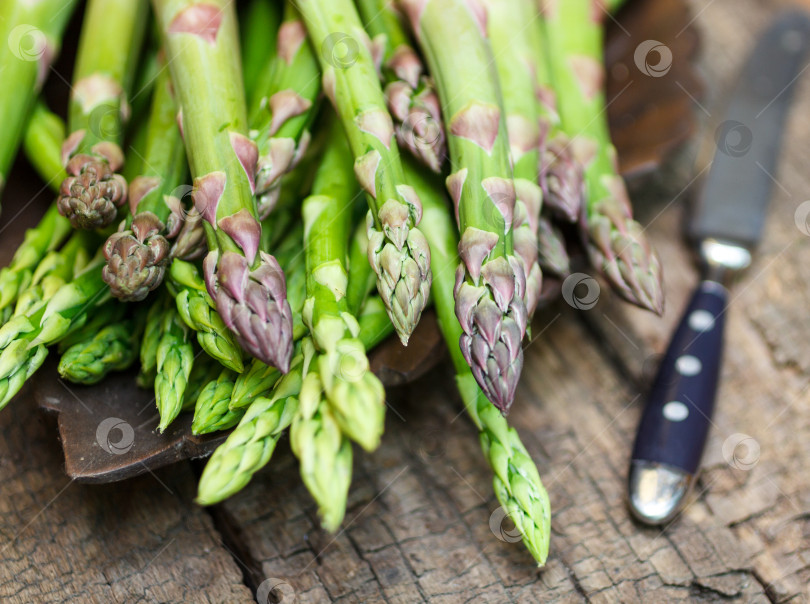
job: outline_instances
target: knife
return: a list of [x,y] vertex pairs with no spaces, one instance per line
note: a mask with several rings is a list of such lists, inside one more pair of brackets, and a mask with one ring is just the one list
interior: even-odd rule
[[797,78],[808,67],[805,61],[810,44],[810,14],[794,9],[777,18],[762,35],[743,68],[723,122],[716,132],[717,149],[706,181],[688,225],[688,236],[697,249],[703,276],[673,336],[654,381],[637,431],[628,477],[629,505],[634,516],[645,524],[665,524],[676,515],[695,480],[711,423],[721,366],[724,321],[729,299],[727,287],[733,278],[749,266],[754,249],[761,238],[785,122]]

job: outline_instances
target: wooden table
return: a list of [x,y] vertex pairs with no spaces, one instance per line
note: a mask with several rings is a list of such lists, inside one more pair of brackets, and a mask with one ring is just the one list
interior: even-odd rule
[[[538,316],[512,420],[538,464],[553,503],[552,550],[547,567],[539,573],[519,544],[495,538],[489,520],[497,506],[473,428],[463,415],[448,371],[438,371],[416,384],[390,393],[386,436],[374,455],[357,453],[348,513],[341,532],[333,536],[318,530],[314,507],[297,475],[297,466],[284,442],[272,462],[240,495],[212,510],[192,504],[200,466],[185,462],[123,483],[100,486],[73,484],[64,476],[58,437],[24,394],[0,414],[0,598],[8,602],[247,602],[273,585],[284,602],[365,601],[416,602],[666,602],[680,600],[759,602],[810,600],[810,403],[810,238],[795,226],[794,211],[810,194],[810,77],[805,74],[798,90],[798,108],[792,115],[765,239],[754,266],[733,292],[720,403],[698,487],[681,517],[664,531],[641,527],[630,520],[623,499],[629,449],[639,414],[643,387],[697,277],[678,232],[698,142],[634,197],[665,264],[668,307],[663,320],[625,306],[604,288],[598,305],[590,311],[575,311],[563,303]],[[704,40],[701,64],[710,88],[697,110],[706,126],[707,151],[729,87],[757,32],[782,3],[775,0],[695,0],[694,9]],[[738,434],[750,435],[753,453],[733,466],[722,455],[723,444]]]

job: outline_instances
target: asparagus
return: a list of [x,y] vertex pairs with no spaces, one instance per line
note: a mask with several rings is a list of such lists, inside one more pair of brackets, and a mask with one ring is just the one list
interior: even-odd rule
[[[308,365],[315,352],[310,340],[304,340],[299,347],[299,351],[290,373],[283,377],[277,371],[278,381],[269,396],[257,396],[252,399],[243,418],[236,429],[214,453],[204,471],[200,483],[198,501],[206,505],[220,502],[243,488],[257,471],[267,464],[275,446],[284,429],[290,424],[298,406],[298,396],[303,378],[305,356],[309,355]],[[368,299],[359,318],[360,330],[359,337],[365,347],[370,349],[390,335],[393,329],[382,300],[376,296]]]
[[[370,41],[350,0],[299,0],[298,6],[304,18],[314,46],[323,50],[319,55],[323,75],[323,86],[343,123],[355,161],[355,175],[366,193],[370,209],[367,220],[369,237],[368,258],[377,276],[378,289],[401,340],[406,344],[418,321],[427,302],[430,286],[430,250],[424,237],[417,227],[421,218],[421,204],[412,187],[405,184],[398,148],[395,143],[392,119],[386,108],[384,96],[375,72],[373,59],[368,49]],[[339,62],[331,52],[323,52],[338,42],[350,49],[351,58]]]
[[58,372],[64,378],[72,382],[84,384],[96,384],[110,372],[127,369],[138,357],[138,346],[139,332],[137,319],[133,318],[127,321],[114,323],[102,328],[85,341],[77,342],[63,353],[58,366]]
[[253,474],[268,463],[280,436],[291,423],[298,411],[298,399],[304,374],[315,352],[310,342],[305,342],[292,361],[290,371],[280,379],[269,397],[260,397],[253,402],[236,428],[214,452],[203,471],[198,488],[197,502],[203,505],[211,505],[220,502],[243,488],[249,481]]
[[275,3],[264,0],[252,0],[240,15],[239,29],[241,38],[241,43],[244,85],[247,99],[252,99],[255,91],[262,78],[262,73],[266,65],[275,55],[275,46],[281,19],[281,15]]
[[260,220],[266,218],[277,204],[281,186],[281,177],[295,167],[307,148],[311,137],[309,131],[321,89],[318,62],[306,36],[306,31],[300,17],[290,1],[285,6],[285,16],[278,33],[276,54],[266,67],[267,81],[255,106],[251,110],[252,139],[257,143],[259,157],[257,167],[255,192]]
[[439,101],[432,82],[426,74],[421,59],[411,45],[409,37],[403,26],[400,16],[391,0],[358,0],[356,4],[363,19],[366,29],[373,38],[373,47],[376,53],[382,45],[381,74],[385,89],[385,94],[389,110],[396,123],[396,133],[399,144],[435,172],[440,172],[446,155],[446,137],[443,126]]
[[385,394],[381,382],[370,370],[364,347],[357,337],[359,326],[355,317],[350,314],[346,297],[348,282],[346,262],[352,202],[357,187],[352,174],[351,155],[340,125],[335,122],[310,195],[303,203],[307,284],[307,297],[302,315],[319,353],[317,358],[318,378],[325,391],[324,396],[332,416],[344,434],[371,452],[377,447],[384,428]]
[[564,129],[573,139],[574,154],[585,168],[587,202],[581,228],[586,249],[593,265],[604,274],[618,293],[630,302],[660,314],[663,310],[663,294],[660,263],[645,234],[643,227],[632,218],[632,208],[623,179],[617,172],[616,151],[611,142],[605,111],[604,76],[601,22],[592,18],[593,4],[590,0],[568,0],[548,8],[545,17],[553,77],[561,97],[560,110]]
[[205,284],[195,265],[175,258],[170,266],[169,286],[174,296],[178,313],[185,324],[196,333],[197,342],[205,352],[226,367],[240,374],[243,370],[242,352],[235,340],[233,334],[228,330],[216,309],[213,301],[206,290]]
[[542,59],[536,52],[531,40],[532,22],[537,16],[532,0],[485,0],[487,33],[491,43],[501,87],[516,197],[512,223],[514,254],[521,260],[526,282],[523,298],[528,318],[533,317],[542,289],[542,271],[538,261],[538,224],[543,196],[539,181],[541,134],[541,117],[535,95],[533,78]]
[[0,329],[0,410],[16,394],[25,382],[41,365],[47,356],[47,346],[56,343],[86,323],[94,307],[106,301],[105,288],[101,276],[101,259],[97,257],[72,281],[60,287],[44,306],[39,305],[33,314],[15,316]]
[[228,369],[223,369],[217,378],[208,382],[202,389],[196,401],[192,426],[192,433],[197,435],[210,433],[216,431],[228,429],[236,425],[245,413],[244,409],[229,410],[229,401],[234,385],[235,373]]
[[58,52],[63,31],[77,3],[75,0],[44,0],[37,2],[22,0],[9,0],[3,3],[2,12],[3,19],[0,23],[0,37],[4,42],[0,47],[0,68],[7,91],[0,96],[0,121],[3,125],[3,135],[0,139],[0,195],[7,179],[8,173],[24,134],[28,116],[31,111],[35,99],[48,73],[51,64]]
[[139,386],[146,388],[154,386],[157,368],[157,350],[161,340],[163,321],[170,309],[171,302],[168,296],[163,294],[150,307],[146,317],[140,348],[140,369],[136,380]]
[[327,403],[324,396],[325,383],[321,381],[317,368],[313,364],[304,379],[299,396],[299,410],[290,426],[290,442],[293,452],[299,460],[301,477],[308,490],[317,503],[322,525],[327,531],[333,532],[337,530],[345,514],[352,469],[352,447],[337,418],[331,412],[332,406]]
[[103,328],[109,325],[120,322],[124,317],[127,306],[111,300],[92,309],[92,313],[82,325],[71,329],[69,333],[59,339],[57,346],[57,350],[60,355],[64,354],[67,349],[80,342],[88,341]]
[[524,544],[540,566],[544,565],[548,554],[550,532],[550,504],[536,467],[515,430],[509,426],[505,418],[490,404],[477,384],[460,349],[454,345],[463,331],[454,314],[452,267],[455,263],[457,239],[454,232],[450,215],[438,189],[414,170],[408,172],[423,201],[425,214],[425,231],[433,251],[432,261],[436,282],[433,295],[441,330],[450,350],[456,373],[456,382],[467,412],[478,429],[483,452],[494,472],[493,487],[496,497],[519,531]]
[[456,313],[463,330],[459,343],[478,383],[492,402],[505,413],[511,405],[523,363],[521,343],[528,323],[524,300],[525,276],[521,262],[514,255],[512,226],[515,202],[515,189],[509,163],[509,151],[496,75],[490,67],[494,60],[484,36],[483,14],[471,11],[465,0],[405,0],[404,5],[431,72],[435,77],[446,123],[452,172],[446,182],[455,206],[460,233],[459,254],[462,260],[457,269],[455,291]]
[[52,188],[58,189],[66,175],[61,162],[61,146],[65,138],[65,125],[61,118],[49,110],[42,101],[38,101],[34,106],[23,140],[23,148],[27,158],[42,180],[46,182]]
[[61,185],[58,202],[59,210],[75,228],[90,229],[107,226],[115,220],[118,208],[126,202],[127,183],[118,172],[125,162],[121,146],[123,139],[123,125],[127,116],[127,93],[141,47],[147,14],[146,4],[140,0],[91,0],[86,7],[74,72],[68,119],[69,135],[63,146],[62,157],[67,174]]
[[367,257],[368,237],[365,223],[361,222],[355,229],[349,244],[349,271],[347,297],[348,308],[352,314],[357,315],[360,311],[369,295],[374,288],[375,276]]
[[242,83],[234,4],[226,0],[202,3],[191,0],[154,0],[153,4],[166,39],[165,43],[175,91],[182,109],[182,129],[194,184],[192,196],[195,206],[204,219],[209,252],[204,261],[204,273],[208,291],[225,323],[235,334],[242,348],[259,359],[284,371],[288,371],[292,347],[292,319],[283,271],[274,257],[259,249],[261,231],[254,200],[254,171],[258,158],[257,146],[247,136],[245,103]]
[[543,270],[560,277],[567,277],[570,273],[570,260],[565,245],[564,236],[548,217],[541,215],[538,224],[538,260]]
[[176,192],[185,174],[186,159],[182,140],[176,120],[177,108],[171,89],[171,83],[168,70],[164,69],[158,76],[147,128],[148,132],[143,157],[143,169],[140,175],[131,181],[129,189],[129,212],[117,231],[108,238],[104,246],[104,252],[107,263],[103,270],[103,277],[115,297],[125,301],[141,301],[162,282],[169,257],[170,245],[168,239],[179,234],[183,221],[183,208]]
[[30,285],[20,293],[14,311],[14,315],[33,315],[39,307],[43,306],[58,289],[73,278],[90,260],[90,251],[97,239],[86,233],[75,233],[61,249],[49,252],[37,266],[33,273]]
[[183,405],[183,398],[194,360],[194,351],[187,326],[183,323],[176,309],[170,306],[163,315],[160,326],[160,336],[156,351],[156,376],[154,381],[155,401],[160,417],[159,431],[163,432],[179,413]]

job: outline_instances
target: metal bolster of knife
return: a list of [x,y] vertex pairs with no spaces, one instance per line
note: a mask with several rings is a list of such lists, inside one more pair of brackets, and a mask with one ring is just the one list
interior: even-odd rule
[[712,281],[727,286],[738,275],[750,266],[752,259],[751,251],[744,246],[730,241],[711,238],[701,240],[699,247],[699,254],[704,280]]

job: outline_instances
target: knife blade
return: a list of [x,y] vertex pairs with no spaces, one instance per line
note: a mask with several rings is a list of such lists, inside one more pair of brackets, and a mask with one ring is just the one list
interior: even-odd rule
[[760,37],[740,74],[725,117],[715,135],[717,149],[707,179],[687,227],[687,234],[699,251],[703,276],[672,338],[652,386],[637,432],[628,475],[629,505],[634,517],[647,524],[663,524],[674,518],[696,478],[711,423],[721,368],[724,320],[728,303],[728,283],[751,263],[751,254],[760,240],[771,195],[784,126],[798,78],[808,67],[806,61],[810,45],[810,13],[793,9],[777,18]]

